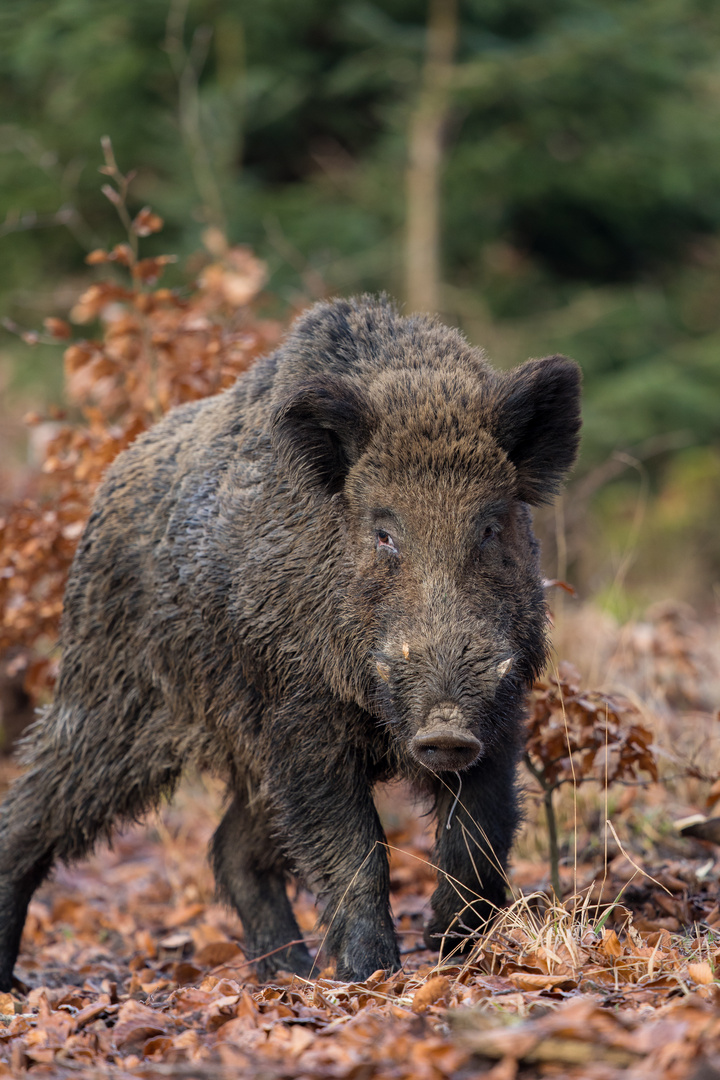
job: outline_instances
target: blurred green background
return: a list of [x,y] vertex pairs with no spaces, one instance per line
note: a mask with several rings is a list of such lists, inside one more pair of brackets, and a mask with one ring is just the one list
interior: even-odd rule
[[[586,377],[583,457],[564,502],[541,517],[547,572],[571,579],[582,592],[623,617],[662,595],[682,596],[710,615],[720,604],[720,7],[715,0],[384,0],[3,0],[0,10],[0,315],[23,328],[38,328],[46,315],[64,315],[92,271],[83,262],[87,250],[124,239],[114,210],[100,192],[101,136],[110,134],[121,169],[138,169],[132,190],[138,207],[148,202],[167,222],[163,233],[146,242],[145,254],[170,250],[185,258],[198,250],[208,224],[255,249],[270,267],[269,291],[277,312],[325,294],[387,289],[410,308],[435,307],[503,366],[555,351],[577,357]],[[0,381],[4,416],[58,399],[62,381],[61,350],[28,346],[0,329]]]

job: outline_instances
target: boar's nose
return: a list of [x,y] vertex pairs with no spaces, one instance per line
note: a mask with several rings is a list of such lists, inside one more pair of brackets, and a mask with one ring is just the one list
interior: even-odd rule
[[423,765],[435,772],[444,771],[454,771],[467,768],[477,760],[482,750],[482,745],[479,740],[468,732],[458,731],[446,726],[442,728],[425,729],[411,739],[410,748],[413,756]]

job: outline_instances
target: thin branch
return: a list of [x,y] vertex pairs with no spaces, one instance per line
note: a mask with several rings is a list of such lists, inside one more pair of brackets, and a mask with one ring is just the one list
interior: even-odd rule
[[195,28],[189,52],[184,45],[184,37],[188,0],[173,0],[168,11],[164,48],[167,53],[174,73],[178,82],[178,114],[180,127],[186,147],[193,179],[204,208],[208,224],[215,226],[226,234],[227,224],[221,194],[202,132],[202,121],[199,90],[199,79],[206,62],[214,29],[206,24]]

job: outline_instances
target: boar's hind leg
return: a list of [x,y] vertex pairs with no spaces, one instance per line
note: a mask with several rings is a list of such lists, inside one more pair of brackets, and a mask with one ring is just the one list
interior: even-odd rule
[[57,860],[70,861],[86,855],[100,835],[108,835],[115,821],[135,819],[174,787],[182,767],[181,746],[169,745],[162,733],[168,729],[167,714],[161,709],[121,719],[119,724],[93,722],[82,709],[56,704],[36,727],[28,756],[28,770],[14,782],[0,810],[0,991],[9,989],[30,898]]
[[[4,815],[0,820],[0,844],[2,849],[0,853],[0,991],[10,991],[12,984],[13,970],[18,953],[29,902],[35,890],[46,876],[52,865],[52,854],[39,846],[30,829],[13,830],[14,835],[8,836],[9,831]],[[39,849],[29,865],[25,855],[33,847]]]
[[267,981],[280,969],[306,976],[312,971],[312,959],[302,939],[302,934],[295,919],[286,891],[287,865],[270,830],[267,807],[236,792],[213,838],[211,855],[218,892],[237,910],[243,924],[246,951],[249,958],[261,958],[256,965],[260,980]]
[[454,804],[458,787],[457,774],[443,773],[444,784],[438,782],[436,797],[437,824],[436,857],[438,868],[438,885],[431,899],[433,915],[425,930],[425,941],[430,949],[442,948],[445,956],[461,944],[457,938],[487,926],[497,912],[506,902],[506,869],[509,852],[520,818],[517,801],[514,760],[509,754],[507,760],[484,762],[460,774],[462,781],[459,801]]

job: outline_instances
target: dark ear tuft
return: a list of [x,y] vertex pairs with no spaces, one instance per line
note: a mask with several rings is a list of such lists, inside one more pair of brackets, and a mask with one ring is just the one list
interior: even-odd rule
[[357,390],[340,379],[325,376],[311,381],[302,386],[276,410],[272,424],[273,443],[281,461],[302,482],[316,485],[329,495],[342,489],[349,470],[358,459],[370,436],[373,427],[369,407]]
[[507,375],[497,403],[498,414],[493,433],[516,467],[518,478],[518,495],[522,500],[535,505],[548,501],[556,493],[577,455],[581,422],[580,401],[581,371],[576,363],[562,356],[553,356],[529,361]]

